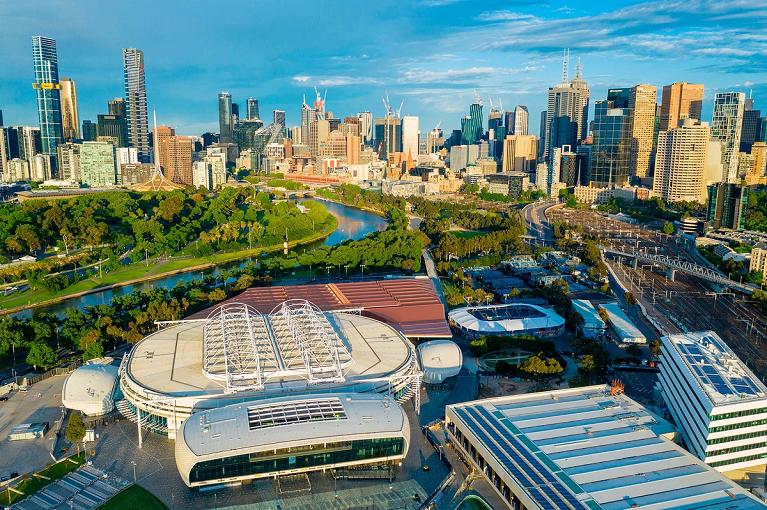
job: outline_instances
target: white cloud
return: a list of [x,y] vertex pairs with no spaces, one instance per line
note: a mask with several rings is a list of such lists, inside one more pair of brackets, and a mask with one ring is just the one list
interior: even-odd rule
[[304,75],[297,75],[292,77],[292,81],[303,84],[307,83],[311,78],[310,76]]
[[532,21],[539,22],[541,19],[533,15],[515,12],[507,10],[501,10],[499,11],[487,11],[480,14],[477,19],[481,21]]

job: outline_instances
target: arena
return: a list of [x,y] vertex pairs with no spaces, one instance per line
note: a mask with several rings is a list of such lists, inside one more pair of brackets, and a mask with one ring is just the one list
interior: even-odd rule
[[206,318],[161,323],[159,330],[138,342],[122,362],[120,386],[125,398],[116,404],[122,413],[135,421],[140,418],[142,427],[175,439],[179,428],[192,413],[268,399],[328,394],[380,393],[400,403],[414,396],[417,410],[422,373],[414,346],[403,334],[387,324],[351,311],[323,312],[307,300],[284,301],[268,313],[263,313],[246,304],[231,302],[213,309]]
[[450,325],[460,330],[465,334],[469,336],[500,335],[522,335],[553,336],[563,333],[565,322],[564,318],[551,309],[536,305],[520,303],[507,304],[467,307],[455,309],[449,312],[448,317]]

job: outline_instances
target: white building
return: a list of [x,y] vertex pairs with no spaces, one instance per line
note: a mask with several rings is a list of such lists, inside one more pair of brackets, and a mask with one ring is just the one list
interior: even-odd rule
[[419,117],[415,116],[404,116],[402,120],[402,152],[407,155],[409,152],[414,159],[419,153]]
[[764,510],[765,505],[745,490],[704,464],[670,440],[674,430],[669,424],[623,394],[612,391],[608,385],[586,387],[501,397],[446,406],[446,427],[456,451],[482,475],[505,503],[505,508],[533,510],[623,510],[636,509],[659,510]]
[[609,318],[610,324],[614,330],[620,342],[628,344],[644,344],[648,342],[645,336],[626,315],[617,303],[606,303],[598,306],[606,312]]
[[117,387],[119,375],[119,367],[113,364],[113,358],[103,358],[89,361],[75,370],[67,377],[62,390],[62,403],[66,408],[83,412],[86,416],[100,416],[110,413],[114,408],[114,395]]
[[605,332],[606,325],[590,301],[581,299],[573,299],[572,304],[574,309],[584,320],[582,331],[583,335],[587,338],[595,338]]
[[756,472],[763,478],[767,461],[767,388],[733,352],[717,334],[710,331],[664,336],[662,340],[663,361],[660,365],[660,379],[664,399],[681,432],[688,450],[719,471],[732,472],[731,477],[739,477],[743,471]]
[[211,165],[204,161],[195,161],[192,166],[192,170],[193,186],[196,188],[201,186],[211,190]]

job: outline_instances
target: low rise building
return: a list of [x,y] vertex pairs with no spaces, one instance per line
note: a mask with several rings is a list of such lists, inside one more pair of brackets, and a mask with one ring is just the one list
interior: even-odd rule
[[767,244],[763,243],[759,243],[752,249],[749,270],[753,272],[761,272],[763,276],[763,282],[767,282]]

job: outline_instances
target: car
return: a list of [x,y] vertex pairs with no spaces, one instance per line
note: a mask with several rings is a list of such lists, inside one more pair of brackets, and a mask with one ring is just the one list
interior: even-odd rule
[[0,396],[0,401],[8,401],[9,397],[7,395],[4,395]]

